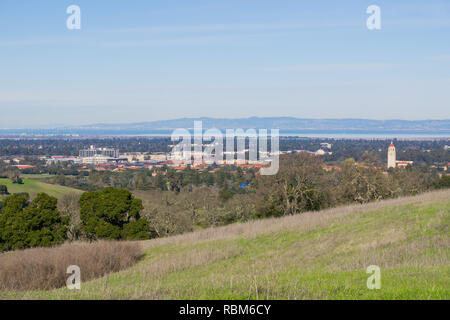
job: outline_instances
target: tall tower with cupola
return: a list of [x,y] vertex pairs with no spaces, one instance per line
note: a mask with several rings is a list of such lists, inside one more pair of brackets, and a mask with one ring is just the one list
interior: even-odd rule
[[394,145],[392,141],[388,149],[387,162],[387,168],[395,168],[396,166],[396,150]]

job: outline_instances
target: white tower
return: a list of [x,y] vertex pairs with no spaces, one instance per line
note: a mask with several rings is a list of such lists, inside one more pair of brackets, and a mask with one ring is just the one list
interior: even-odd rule
[[394,145],[392,141],[388,149],[387,163],[387,167],[390,168],[395,168],[396,166],[396,150]]

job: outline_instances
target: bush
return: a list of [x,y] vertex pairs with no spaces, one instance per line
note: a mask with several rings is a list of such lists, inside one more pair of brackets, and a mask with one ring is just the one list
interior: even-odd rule
[[67,279],[70,275],[66,273],[67,269],[70,265],[75,265],[80,267],[82,282],[97,278],[109,273],[116,272],[131,266],[137,262],[142,255],[142,249],[138,243],[134,242],[114,242],[100,241],[93,243],[77,243],[65,244],[61,246],[52,248],[40,248],[28,249],[21,251],[10,252],[0,256],[0,290],[13,290],[17,291],[34,290],[47,290],[57,288],[64,287]]
[[437,188],[450,188],[450,176],[448,175],[444,175],[446,176],[442,176],[438,181]]
[[4,200],[0,215],[0,251],[19,249],[41,246],[49,246],[62,243],[66,238],[68,219],[62,218],[57,208],[57,199],[44,193],[39,193],[31,203],[28,200],[28,195],[13,195],[8,197]]
[[93,239],[99,238],[110,239],[149,239],[148,223],[140,221],[140,213],[143,208],[142,201],[135,198],[128,190],[122,189],[116,189],[108,186],[101,191],[87,192],[82,195],[79,202],[80,208],[80,217],[82,222],[82,226],[88,238]]

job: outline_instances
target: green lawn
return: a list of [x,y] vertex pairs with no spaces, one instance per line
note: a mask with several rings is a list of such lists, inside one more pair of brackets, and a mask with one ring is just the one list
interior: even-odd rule
[[81,193],[82,191],[77,189],[56,185],[41,182],[37,180],[27,179],[28,178],[23,179],[24,184],[14,184],[8,179],[4,178],[0,178],[0,184],[6,185],[10,194],[16,193],[25,192],[29,193],[32,198],[35,195],[40,192],[44,192],[48,194],[56,197],[60,197],[64,194],[71,192]]
[[[41,179],[52,178],[57,177],[57,175],[45,173],[41,174],[21,174],[20,176],[23,178],[36,180]],[[76,176],[70,175],[65,175],[65,177],[74,177]]]
[[[450,189],[409,198],[398,199],[365,205],[358,205],[276,219],[270,219],[200,231],[181,236],[141,242],[147,252],[144,260],[126,270],[84,283],[79,291],[71,291],[65,288],[49,291],[17,292],[0,292],[0,298],[89,299],[301,299],[450,299]],[[381,271],[381,290],[368,290],[366,283],[369,276],[365,269],[371,265],[378,265]]]

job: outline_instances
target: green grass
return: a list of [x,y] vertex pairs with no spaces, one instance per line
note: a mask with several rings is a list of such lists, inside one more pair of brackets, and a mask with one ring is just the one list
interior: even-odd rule
[[65,194],[71,192],[80,193],[83,191],[68,187],[50,184],[39,181],[38,180],[28,179],[27,178],[23,179],[23,184],[14,184],[8,179],[4,178],[0,178],[0,184],[6,185],[10,194],[25,192],[29,193],[32,197],[38,193],[44,192],[52,196],[59,197]]
[[[238,224],[176,237],[141,242],[147,252],[145,258],[133,267],[104,277],[83,283],[80,291],[70,291],[65,288],[50,291],[14,292],[0,292],[0,298],[53,299],[253,299],[450,299],[450,293],[450,189],[423,195],[360,206],[346,207],[277,219],[271,219],[244,224]],[[365,269],[370,265],[378,265],[381,270],[381,290],[368,290],[366,283],[369,276]]]
[[[42,174],[21,174],[20,176],[23,178],[37,180],[41,179],[52,178],[57,177],[57,175],[53,174],[44,173]],[[76,177],[73,175],[63,175],[66,177]]]

